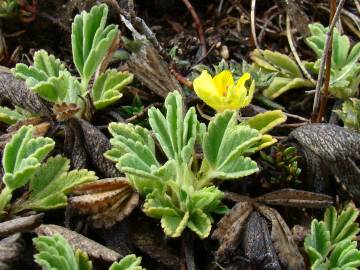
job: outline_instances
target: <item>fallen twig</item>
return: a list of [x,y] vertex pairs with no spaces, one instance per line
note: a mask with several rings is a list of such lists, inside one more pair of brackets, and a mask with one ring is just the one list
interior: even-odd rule
[[311,76],[302,63],[302,62],[297,52],[294,44],[292,35],[291,30],[290,18],[288,14],[286,16],[286,30],[288,42],[293,55],[298,65],[302,71],[305,77],[309,80],[315,85],[316,85],[316,83],[314,79]]
[[260,52],[261,50],[257,40],[256,31],[255,11],[256,4],[256,0],[252,0],[251,5],[251,12],[250,16],[251,20],[251,31],[253,40],[256,47]]
[[190,2],[189,0],[182,0],[191,14],[193,18],[197,32],[198,32],[200,44],[202,49],[202,56],[206,55],[207,52],[206,43],[205,37],[201,22],[194,8]]

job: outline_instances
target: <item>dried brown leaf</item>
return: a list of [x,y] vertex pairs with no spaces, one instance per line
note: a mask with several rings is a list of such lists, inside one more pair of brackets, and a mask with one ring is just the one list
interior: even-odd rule
[[253,210],[252,206],[249,202],[245,201],[246,202],[239,202],[232,208],[230,212],[225,215],[219,222],[216,229],[212,235],[212,238],[219,240],[220,246],[217,252],[219,256],[223,255],[227,251],[231,251],[235,249],[239,244],[240,235],[246,220]]
[[42,222],[43,214],[36,214],[31,216],[23,217],[18,217],[14,219],[0,223],[0,235],[1,237],[5,237],[13,234],[21,232],[30,231],[39,226]]
[[305,269],[304,260],[299,251],[298,248],[293,239],[289,228],[279,213],[275,210],[271,208],[264,205],[257,205],[256,207],[259,212],[269,220],[272,224],[271,236],[273,241],[273,244],[281,262],[287,269],[296,270],[301,270]]
[[309,124],[296,129],[289,134],[289,139],[297,141],[299,147],[305,158],[306,164],[306,179],[313,180],[312,184],[317,192],[323,192],[325,182],[328,182],[329,176],[333,175],[343,185],[356,201],[360,201],[360,169],[358,166],[360,159],[360,134],[354,131],[348,130],[339,126],[328,124]]
[[28,89],[24,81],[16,79],[11,73],[4,72],[0,72],[0,101],[7,100],[11,102],[13,106],[17,105],[33,113],[40,114],[46,116],[50,116],[51,112],[44,101],[39,98],[35,93]]
[[333,200],[332,197],[327,195],[306,191],[291,189],[283,189],[279,190],[257,197],[255,200],[262,203],[272,205],[277,205],[295,207],[323,208],[327,207],[333,204]]
[[14,269],[13,264],[17,261],[18,261],[21,256],[21,252],[23,248],[21,239],[21,235],[22,234],[18,233],[10,236],[1,240],[0,243],[0,269],[3,270],[9,270]]
[[68,121],[67,121],[63,127],[65,136],[64,141],[64,150],[65,154],[69,159],[70,157],[72,167],[77,169],[86,168],[87,166],[87,153],[83,144],[83,140],[82,135],[79,129],[80,128],[73,128]]
[[71,207],[78,210],[79,214],[91,215],[90,219],[93,226],[97,228],[103,227],[107,228],[122,220],[131,213],[133,209],[137,206],[139,199],[139,195],[134,191],[125,178],[110,178],[80,185],[74,190],[74,194],[78,194],[78,196],[73,197],[69,200]]
[[68,241],[70,245],[74,250],[79,249],[85,252],[92,258],[102,260],[109,262],[116,261],[122,257],[122,255],[84,236],[80,234],[60,226],[51,224],[46,225],[41,225],[35,229],[35,234],[42,235],[51,236],[55,234],[60,234]]
[[[81,119],[77,118],[73,118],[69,120],[70,125],[73,130],[79,130],[82,134],[82,142],[89,158],[98,171],[106,177],[117,177],[121,175],[113,163],[109,160],[104,157],[104,153],[111,148],[109,140],[104,134],[95,127],[89,123]],[[78,133],[75,137],[79,137]]]
[[59,121],[65,121],[75,116],[75,115],[80,109],[80,108],[77,104],[73,103],[69,103],[61,102],[63,103],[56,104],[53,106],[53,110],[56,116],[56,119]]
[[256,269],[279,270],[281,269],[278,259],[274,249],[268,228],[266,221],[258,212],[254,211],[250,216],[246,224],[243,242],[245,255],[247,256],[250,262],[252,269]]
[[140,51],[132,54],[130,58],[127,62],[130,72],[134,74],[136,78],[152,91],[159,96],[165,99],[170,91],[178,91],[183,94],[182,88],[174,76],[170,74],[168,64],[162,60],[159,54],[152,44],[148,43],[143,45]]

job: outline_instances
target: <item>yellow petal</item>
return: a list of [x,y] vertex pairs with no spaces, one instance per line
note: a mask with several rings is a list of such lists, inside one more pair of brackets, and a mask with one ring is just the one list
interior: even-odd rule
[[199,97],[208,105],[216,110],[217,110],[218,106],[221,101],[219,100],[220,96],[218,92],[217,88],[210,74],[205,70],[193,81],[193,86],[194,90]]
[[234,84],[234,82],[232,74],[230,70],[225,70],[221,72],[214,77],[213,80],[217,88],[219,95],[224,96],[226,96],[229,88],[233,86]]

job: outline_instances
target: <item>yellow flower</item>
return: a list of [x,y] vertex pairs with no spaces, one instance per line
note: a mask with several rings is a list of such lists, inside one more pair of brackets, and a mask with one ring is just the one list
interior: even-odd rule
[[255,87],[255,83],[253,79],[248,90],[245,86],[245,82],[250,79],[250,74],[245,72],[235,85],[232,74],[230,70],[225,70],[218,74],[212,78],[205,69],[193,82],[193,87],[197,95],[208,105],[214,109],[218,112],[222,112],[227,109],[236,110],[245,107],[250,104],[251,100],[252,100]]

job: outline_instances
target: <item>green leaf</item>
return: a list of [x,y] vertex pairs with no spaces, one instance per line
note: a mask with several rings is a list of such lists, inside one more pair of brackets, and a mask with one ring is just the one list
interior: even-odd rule
[[151,108],[148,113],[149,117],[149,122],[161,147],[168,158],[178,160],[181,164],[181,160],[187,162],[190,157],[189,150],[192,154],[193,147],[195,142],[198,123],[194,108],[191,108],[184,117],[183,112],[182,97],[176,90],[168,95],[165,101],[165,107],[167,111],[166,117],[161,113],[159,109]]
[[23,64],[17,64],[15,68],[12,71],[16,77],[25,80],[28,87],[44,99],[53,103],[60,103],[64,102],[69,103],[74,103],[78,105],[82,108],[84,105],[80,97],[85,94],[86,89],[82,88],[78,80],[70,74],[62,63],[52,55],[49,55],[45,50],[40,50],[35,53],[34,58],[34,64],[30,67]]
[[275,52],[269,50],[265,50],[262,52],[265,59],[270,63],[279,69],[282,70],[283,73],[287,73],[288,74],[292,77],[302,77],[302,75],[301,71],[297,65],[291,58],[284,54],[275,51]]
[[80,250],[76,250],[75,255],[78,267],[79,270],[92,270],[93,268],[92,262],[90,261],[88,256],[87,253]]
[[237,125],[235,112],[227,111],[216,115],[214,120],[211,121],[209,125],[208,131],[205,136],[203,145],[204,155],[203,168],[209,169],[209,178],[214,178],[227,179],[243,177],[258,171],[257,164],[249,158],[242,156],[246,151],[261,140],[262,135],[256,130],[244,125]]
[[89,81],[107,54],[114,41],[118,38],[119,32],[118,27],[114,25],[110,25],[105,28],[108,12],[108,8],[104,3],[93,7],[89,12],[84,11],[75,17],[72,26],[72,32],[71,36],[73,59],[75,65],[81,77],[82,85],[85,90]]
[[24,64],[17,64],[14,69],[12,69],[13,74],[18,78],[25,80],[28,87],[32,89],[36,85],[47,80],[52,77],[58,77],[62,71],[67,71],[63,63],[53,55],[49,55],[45,50],[40,50],[34,53],[34,61],[33,65],[29,67]]
[[96,110],[100,110],[105,108],[112,104],[121,98],[122,96],[121,92],[125,86],[131,83],[133,79],[133,75],[126,72],[118,72],[115,70],[107,70],[105,73],[100,75],[95,82],[92,91],[92,97],[94,104]]
[[276,126],[285,122],[287,118],[285,114],[280,110],[274,110],[270,111],[267,111],[263,113],[260,113],[254,116],[249,118],[245,123],[251,127],[257,130],[263,134],[265,134]]
[[4,170],[4,174],[3,181],[10,190],[14,190],[23,186],[29,181],[39,167],[41,162],[54,147],[55,143],[52,139],[42,137],[32,138],[34,130],[33,126],[24,126],[16,133],[5,147],[2,162]]
[[189,214],[187,211],[183,216],[175,215],[166,215],[161,218],[161,225],[166,235],[170,236],[175,238],[181,236],[181,234],[185,228],[188,222],[189,218]]
[[293,78],[275,77],[269,86],[263,91],[263,95],[268,98],[270,99],[274,99],[286,92],[293,89],[302,88],[306,87],[306,88],[314,86],[311,81],[305,79],[299,78]]
[[109,270],[142,270],[145,269],[141,267],[141,257],[137,257],[133,254],[131,254],[126,256],[118,262],[113,263],[110,267]]
[[330,246],[330,233],[327,229],[325,224],[322,222],[318,222],[316,219],[312,221],[311,226],[311,234],[306,237],[304,242],[304,246],[307,253],[308,253],[311,264],[314,264],[316,260],[322,259],[322,257],[326,255]]
[[360,252],[357,248],[356,249],[357,245],[356,241],[345,240],[337,245],[336,246],[334,250],[333,250],[329,259],[331,269],[356,269],[360,266]]
[[71,75],[68,71],[61,71],[58,77],[50,77],[47,81],[39,82],[30,89],[46,100],[53,103],[59,103],[63,102],[70,103],[74,103],[82,106],[82,100],[79,98],[85,93],[82,89],[80,84],[78,80]]
[[187,226],[189,228],[194,232],[202,239],[206,238],[210,234],[211,228],[211,222],[209,218],[202,210],[198,208],[193,212],[190,215],[190,217]]
[[40,236],[32,240],[38,252],[35,256],[34,254],[35,262],[41,266],[43,270],[80,270],[77,263],[76,257],[72,249],[66,240],[60,235],[55,235],[51,236]]
[[88,182],[97,180],[94,172],[88,171],[84,169],[80,170],[73,170],[69,172],[69,160],[60,156],[59,156],[49,158],[47,162],[40,167],[30,182],[29,190],[30,192],[29,198],[13,211],[17,212],[28,209],[37,210],[47,210],[61,207],[65,207],[67,203],[67,199],[66,195],[77,185]]
[[355,221],[359,213],[357,209],[351,206],[347,206],[338,216],[334,207],[328,208],[324,216],[324,221],[319,222],[316,220],[312,220],[311,234],[305,238],[304,246],[312,264],[311,269],[337,269],[342,270],[357,269],[360,265],[360,251],[358,250],[356,241],[352,241],[359,231],[359,225]]
[[[360,57],[360,43],[355,44],[350,51],[350,43],[349,38],[345,35],[341,35],[338,30],[334,27],[332,43],[332,55],[331,68],[330,85],[329,89],[330,93],[341,99],[345,99],[349,97],[356,96],[358,93],[358,88],[360,81],[359,77],[360,65],[358,61]],[[318,58],[315,62],[309,63],[305,62],[305,66],[318,75],[320,67],[320,59],[323,55],[326,37],[329,28],[325,27],[318,23],[308,25],[312,36],[306,38],[306,43],[314,52]]]
[[[349,207],[344,210],[341,213],[337,218],[336,222],[335,224],[331,224],[330,222],[326,223],[332,226],[328,226],[332,229],[331,232],[331,240],[334,244],[347,239],[352,240],[353,240],[355,236],[359,231],[359,227],[358,223],[355,223],[356,220],[359,214],[359,212],[355,209],[351,207]],[[334,208],[333,211],[335,210]]]
[[0,122],[7,123],[5,124],[11,125],[15,123],[20,120],[23,120],[27,118],[27,116],[22,114],[19,112],[15,110],[11,110],[10,108],[0,106]]

